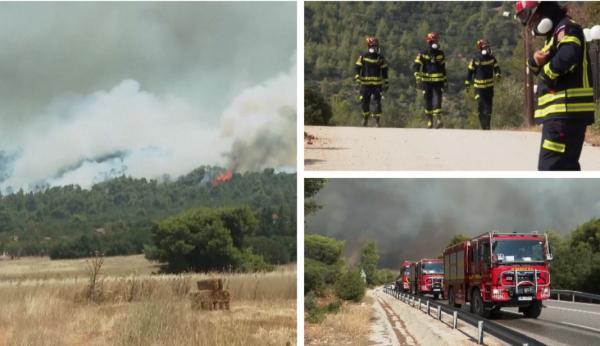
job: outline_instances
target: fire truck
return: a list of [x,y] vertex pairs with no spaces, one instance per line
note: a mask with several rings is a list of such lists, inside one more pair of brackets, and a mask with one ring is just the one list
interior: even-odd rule
[[408,292],[410,288],[409,284],[410,272],[410,268],[413,262],[409,261],[403,261],[401,265],[401,270],[399,275],[396,280],[395,286],[395,290],[397,291],[404,292]]
[[411,294],[432,294],[436,300],[443,292],[443,283],[444,279],[443,262],[441,259],[422,259],[417,262],[411,264],[410,269],[410,276],[409,280],[410,290]]
[[550,277],[548,265],[552,258],[547,236],[536,233],[506,233],[490,232],[449,247],[444,251],[444,292],[450,306],[458,307],[469,302],[471,311],[487,318],[494,312],[498,312],[503,307],[517,307],[526,317],[536,318],[541,314],[542,300],[550,298]]

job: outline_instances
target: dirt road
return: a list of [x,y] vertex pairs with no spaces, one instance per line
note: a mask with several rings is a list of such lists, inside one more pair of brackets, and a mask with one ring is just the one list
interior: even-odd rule
[[[305,169],[309,171],[314,170],[536,170],[541,134],[536,132],[516,131],[495,131],[440,129],[436,130],[393,128],[329,127],[306,126],[305,131],[316,138],[309,142],[305,140]],[[583,170],[600,170],[600,148],[585,144],[580,161]]]
[[[380,287],[367,293],[374,299],[373,308],[374,312],[371,325],[370,342],[371,346],[420,345],[470,345],[477,344],[472,336],[476,335],[475,328],[459,322],[458,330],[453,330],[447,317],[441,322],[431,316],[427,315],[424,311],[420,311],[384,293]],[[496,339],[488,335],[485,339],[485,345],[503,345]]]

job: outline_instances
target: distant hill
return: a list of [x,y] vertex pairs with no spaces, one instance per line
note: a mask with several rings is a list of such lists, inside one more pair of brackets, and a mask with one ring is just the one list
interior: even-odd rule
[[[91,189],[85,190],[76,185],[49,188],[42,191],[25,193],[21,191],[0,197],[0,253],[5,252],[12,256],[43,255],[52,254],[52,250],[69,244],[99,249],[107,255],[119,255],[141,253],[145,245],[151,244],[151,230],[153,223],[186,210],[199,207],[226,207],[249,206],[261,223],[257,235],[251,240],[253,246],[267,252],[273,244],[280,247],[276,256],[264,254],[272,263],[281,263],[295,260],[296,232],[296,174],[278,173],[271,168],[260,172],[234,173],[229,181],[213,184],[213,180],[224,170],[217,167],[201,167],[175,180],[160,182],[155,180],[137,179],[123,176],[94,185]],[[262,246],[268,242],[269,246]]]

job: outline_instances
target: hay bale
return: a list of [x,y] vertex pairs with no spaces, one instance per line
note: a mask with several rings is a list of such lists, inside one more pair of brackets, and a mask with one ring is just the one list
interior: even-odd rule
[[217,290],[213,291],[209,290],[203,290],[199,291],[190,293],[191,304],[192,310],[212,310],[223,309],[230,310],[230,303],[231,295],[228,290]]
[[192,310],[212,310],[214,306],[212,302],[212,291],[204,290],[203,291],[193,292],[190,294],[191,302],[191,306]]
[[199,291],[205,290],[209,290],[213,291],[222,290],[223,288],[223,283],[222,279],[218,278],[220,279],[206,279],[197,281],[197,286]]

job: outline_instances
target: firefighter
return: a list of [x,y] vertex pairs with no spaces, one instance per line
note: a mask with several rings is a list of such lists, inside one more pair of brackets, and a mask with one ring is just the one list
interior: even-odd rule
[[587,126],[594,122],[594,105],[591,69],[588,56],[588,48],[582,28],[566,14],[567,10],[556,2],[536,1],[519,1],[516,5],[517,15],[523,25],[532,30],[534,34],[546,38],[544,47],[533,54],[528,60],[529,69],[538,76],[537,103],[534,117],[537,123],[542,124],[542,138],[538,166],[538,170],[581,170],[579,160]]
[[422,89],[425,101],[425,115],[427,119],[427,128],[438,128],[442,127],[442,95],[447,83],[445,65],[445,57],[444,52],[440,50],[439,35],[435,32],[431,32],[426,37],[428,48],[422,51],[417,55],[413,65],[414,73],[418,89]]
[[475,89],[475,98],[478,103],[478,110],[480,123],[482,130],[489,130],[491,123],[492,106],[494,93],[494,78],[499,79],[501,76],[497,60],[492,54],[489,43],[484,39],[479,39],[476,44],[478,51],[469,63],[467,77],[465,85],[468,92],[473,86]]
[[[382,110],[381,99],[382,101],[382,93],[388,90],[388,66],[386,61],[380,51],[379,40],[373,36],[366,37],[367,52],[361,54],[355,64],[355,80],[360,89],[360,96],[363,120],[362,121],[362,126],[368,126],[368,121],[370,116],[375,119],[375,126],[379,127]],[[373,112],[370,111],[371,99],[373,102]]]

